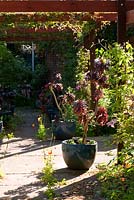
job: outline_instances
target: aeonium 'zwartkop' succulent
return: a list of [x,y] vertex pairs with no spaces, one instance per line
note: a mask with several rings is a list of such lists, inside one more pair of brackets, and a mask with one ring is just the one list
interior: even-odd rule
[[[89,125],[93,125],[97,124],[101,126],[104,126],[108,121],[108,115],[107,110],[105,107],[99,106],[99,100],[104,97],[103,92],[103,88],[108,88],[107,77],[105,74],[105,70],[108,70],[110,63],[108,60],[97,58],[95,60],[93,69],[83,74],[82,79],[77,82],[76,88],[77,92],[76,91],[77,97],[78,95],[80,99],[76,100],[74,104],[74,111],[78,118],[79,123],[83,126],[83,143],[86,143],[87,138],[87,134],[89,126]],[[92,97],[91,94],[91,84],[93,85],[94,91],[92,91]],[[95,106],[93,109],[92,106],[91,101],[94,101]]]
[[[64,91],[63,86],[61,82],[62,78],[60,73],[56,74],[55,79],[53,82],[49,83],[44,86],[45,90],[48,89],[51,93],[54,99],[56,105],[60,112],[63,119],[65,120],[65,119],[67,115],[66,109],[67,111],[68,106],[71,106],[73,112],[72,116],[73,115],[77,116],[78,122],[83,128],[83,136],[82,143],[86,143],[87,139],[87,134],[89,126],[93,124],[93,125],[97,124],[101,126],[104,126],[108,121],[108,116],[107,109],[101,106],[99,106],[99,101],[103,96],[104,98],[103,92],[103,88],[107,88],[108,87],[107,78],[105,74],[105,69],[106,71],[109,67],[109,61],[102,59],[96,59],[95,61],[94,68],[84,74],[82,80],[77,81],[76,87],[74,90],[75,96],[73,93]],[[94,86],[94,91],[91,98],[91,84],[95,85]],[[92,99],[95,103],[95,107],[94,110],[91,106],[91,101]]]

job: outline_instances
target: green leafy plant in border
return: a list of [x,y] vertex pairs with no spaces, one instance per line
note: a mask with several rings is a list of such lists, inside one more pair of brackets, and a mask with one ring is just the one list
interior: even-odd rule
[[39,125],[36,135],[38,139],[42,140],[46,139],[46,132],[47,130],[44,124],[44,119],[43,121],[44,117],[43,115],[42,115],[38,117],[38,121]]
[[129,124],[129,120],[132,120],[133,116],[132,112],[133,112],[132,106],[133,108],[134,94],[134,85],[133,81],[134,77],[134,64],[133,55],[134,55],[132,46],[128,43],[127,43],[123,46],[120,45],[116,43],[111,47],[110,46],[109,50],[104,53],[104,56],[106,56],[106,58],[110,59],[111,63],[111,67],[109,69],[108,73],[109,79],[109,83],[110,87],[108,91],[109,92],[109,96],[110,102],[109,106],[111,110],[112,116],[113,117],[117,120],[117,134],[115,135],[115,139],[116,143],[120,143],[121,142],[126,143],[126,141],[134,134],[131,132],[132,128],[128,130]]
[[48,153],[48,156],[45,157],[45,167],[44,167],[42,172],[43,172],[42,180],[47,186],[47,190],[46,188],[45,194],[47,195],[48,199],[52,200],[55,195],[53,187],[54,187],[57,181],[55,177],[54,176],[54,172],[52,160],[52,152],[51,149]]
[[45,157],[44,159],[45,165],[42,171],[43,174],[41,178],[42,182],[46,184],[47,187],[44,193],[48,198],[49,200],[53,200],[56,195],[55,191],[55,187],[56,188],[66,184],[66,180],[64,178],[60,181],[58,181],[58,180],[55,176],[55,171],[53,167],[53,154],[51,149],[49,149],[47,153],[46,155],[45,153]]
[[[7,86],[13,88],[13,89],[17,87],[19,85],[17,84],[22,84],[23,80],[28,80],[31,75],[31,70],[25,67],[25,63],[23,59],[19,57],[15,57],[12,53],[11,50],[10,52],[6,46],[6,44],[1,42],[0,45],[0,84],[3,86]],[[20,75],[21,73],[21,77]]]
[[[113,165],[108,167],[104,170],[101,171],[98,176],[100,182],[101,190],[101,196],[109,200],[120,200],[118,199],[125,200],[133,200],[134,198],[133,187],[134,189],[134,180],[133,182],[134,174],[134,160],[132,156],[131,156],[125,166],[119,165]],[[133,164],[131,164],[132,162],[133,160]]]
[[114,141],[117,143],[123,142],[123,146],[122,150],[118,153],[118,158],[121,162],[116,165],[114,164],[105,168],[99,175],[99,180],[100,180],[102,196],[109,200],[116,200],[120,199],[125,200],[134,200],[134,195],[133,191],[134,187],[134,142],[133,144],[134,138],[134,86],[133,81],[134,71],[133,54],[133,50],[132,46],[127,42],[124,47],[116,43],[112,48],[108,50],[105,54],[111,61],[111,68],[109,72],[111,87],[109,92],[110,96],[111,104],[111,108],[114,116],[117,120],[117,133],[114,137]]

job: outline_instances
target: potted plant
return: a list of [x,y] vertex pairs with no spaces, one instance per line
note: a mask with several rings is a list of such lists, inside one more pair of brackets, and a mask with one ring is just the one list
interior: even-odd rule
[[[73,112],[73,108],[71,102],[74,101],[74,95],[67,92],[63,91],[63,86],[61,82],[62,78],[60,73],[59,73],[55,75],[55,77],[54,81],[50,82],[44,86],[41,95],[40,93],[40,98],[43,103],[42,109],[43,107],[43,112],[47,115],[50,121],[52,129],[53,135],[57,140],[63,140],[73,138],[71,137],[75,136],[75,132],[76,126]],[[45,98],[45,102],[44,100]]]
[[[84,98],[82,99],[78,99],[73,102],[73,108],[78,120],[78,123],[83,127],[82,136],[81,138],[73,138],[62,142],[62,151],[64,160],[68,167],[72,169],[82,169],[87,170],[93,164],[95,157],[97,149],[97,142],[93,140],[90,140],[87,136],[89,128],[92,124],[92,126],[98,125],[103,126],[108,122],[108,115],[107,110],[106,108],[99,105],[99,100],[103,97],[103,93],[102,89],[107,87],[108,86],[107,82],[107,78],[105,75],[105,70],[109,68],[109,61],[102,59],[97,58],[95,61],[94,67],[92,71],[87,71],[79,82],[76,86],[76,90],[77,88],[79,90],[81,95],[77,96]],[[91,98],[91,82],[94,86],[94,91],[92,99]],[[93,105],[94,103],[94,107],[90,107]],[[93,99],[93,104],[91,102]],[[87,93],[85,91],[86,89]]]

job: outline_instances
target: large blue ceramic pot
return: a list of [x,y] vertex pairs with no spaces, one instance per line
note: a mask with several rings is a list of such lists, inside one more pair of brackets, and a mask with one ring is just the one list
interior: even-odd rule
[[87,170],[91,167],[94,162],[97,150],[97,143],[95,140],[93,143],[89,144],[69,144],[67,140],[63,141],[62,142],[62,150],[63,158],[67,166],[71,169]]

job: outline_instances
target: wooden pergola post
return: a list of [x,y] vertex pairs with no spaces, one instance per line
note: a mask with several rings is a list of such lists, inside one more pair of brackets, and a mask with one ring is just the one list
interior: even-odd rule
[[[94,71],[94,67],[95,53],[96,45],[95,44],[96,40],[96,36],[95,29],[93,29],[90,34],[90,37],[89,38],[91,43],[90,52],[90,70],[93,71]],[[94,111],[95,107],[95,104],[93,100],[94,90],[95,92],[95,87],[93,83],[91,81],[91,107]]]
[[[94,65],[95,55],[96,43],[95,45],[96,41],[96,34],[95,29],[92,29],[89,34],[89,35],[86,36],[84,40],[84,47],[90,50],[90,61],[88,65],[88,70],[93,71],[94,69]],[[93,83],[91,81],[91,109],[95,110],[93,109],[95,109],[95,104],[93,100],[94,90],[95,92],[95,87]]]
[[[126,0],[118,0],[117,4],[118,10],[118,19],[117,23],[118,21],[117,26],[117,39],[118,43],[123,44],[125,41],[126,43]],[[121,163],[119,159],[119,154],[120,154],[122,150],[124,145],[123,142],[119,142],[118,144],[117,151],[118,159],[117,157],[118,161],[117,159],[118,164],[122,164]]]
[[122,43],[121,44],[125,42],[126,40],[126,0],[118,0],[117,2],[118,14],[117,29],[117,39],[118,43]]

